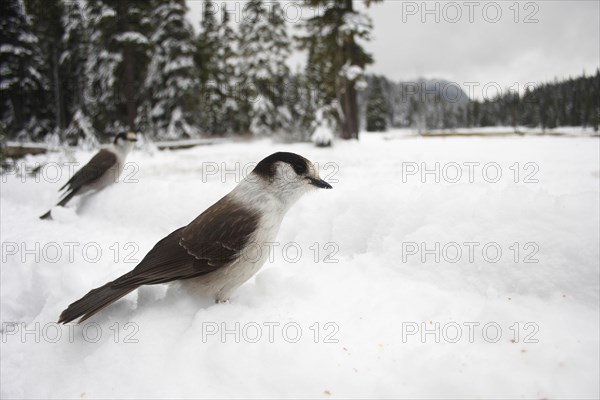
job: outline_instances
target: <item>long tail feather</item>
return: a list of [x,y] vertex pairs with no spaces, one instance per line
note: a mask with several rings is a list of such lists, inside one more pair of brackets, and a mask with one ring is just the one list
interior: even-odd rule
[[81,317],[78,322],[80,323],[87,319],[102,309],[126,295],[137,288],[137,286],[121,287],[113,288],[113,282],[109,282],[103,286],[92,290],[83,297],[70,305],[61,314],[57,323],[67,323]]
[[46,219],[52,220],[51,210],[48,211],[44,214],[39,217],[39,218],[43,220],[48,220]]
[[57,204],[57,206],[62,206],[64,207],[78,192],[78,190],[74,190],[66,194],[66,196],[61,199]]

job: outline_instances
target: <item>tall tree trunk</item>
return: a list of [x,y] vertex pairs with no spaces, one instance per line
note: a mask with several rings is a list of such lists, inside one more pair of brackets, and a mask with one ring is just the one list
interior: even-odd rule
[[126,45],[124,51],[125,75],[125,89],[127,117],[127,122],[129,130],[133,130],[135,122],[137,109],[136,105],[134,81],[134,63],[131,51],[130,45]]
[[357,94],[354,81],[348,81],[347,84],[347,96],[346,94],[347,102],[346,112],[347,118],[347,125],[350,136],[349,138],[358,139],[359,127],[358,113]]

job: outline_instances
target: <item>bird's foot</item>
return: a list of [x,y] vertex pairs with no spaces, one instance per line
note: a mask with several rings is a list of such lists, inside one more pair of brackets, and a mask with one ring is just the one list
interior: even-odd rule
[[229,304],[230,302],[230,300],[228,299],[216,299],[215,302],[217,304]]

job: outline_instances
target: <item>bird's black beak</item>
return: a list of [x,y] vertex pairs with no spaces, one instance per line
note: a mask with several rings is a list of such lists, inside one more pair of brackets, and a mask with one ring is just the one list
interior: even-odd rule
[[309,178],[310,184],[311,184],[319,188],[328,189],[332,189],[332,186],[325,181],[321,179]]

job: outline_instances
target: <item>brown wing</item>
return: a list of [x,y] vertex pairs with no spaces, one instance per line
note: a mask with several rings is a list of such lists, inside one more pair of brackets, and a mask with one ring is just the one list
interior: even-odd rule
[[228,212],[223,208],[229,203],[225,197],[208,209],[188,225],[173,232],[155,245],[135,269],[119,278],[113,282],[114,287],[139,286],[137,285],[164,283],[181,279],[187,279],[206,274],[226,265],[236,258],[256,228],[257,215],[242,208],[235,208]]
[[225,196],[190,223],[182,232],[180,244],[186,249],[188,253],[199,259],[204,259],[210,264],[218,267],[227,263],[236,258],[247,243],[251,235],[255,232],[258,222],[258,215],[253,211],[232,200],[229,196]]
[[85,165],[73,175],[69,181],[60,189],[69,188],[66,190],[75,192],[84,186],[96,180],[117,163],[117,158],[115,154],[105,149],[102,149]]
[[214,268],[208,265],[206,261],[197,259],[192,256],[179,244],[181,231],[185,228],[179,228],[158,242],[147,254],[140,263],[130,272],[113,281],[113,287],[139,286],[139,285],[164,283],[179,279],[185,279],[211,272]]

